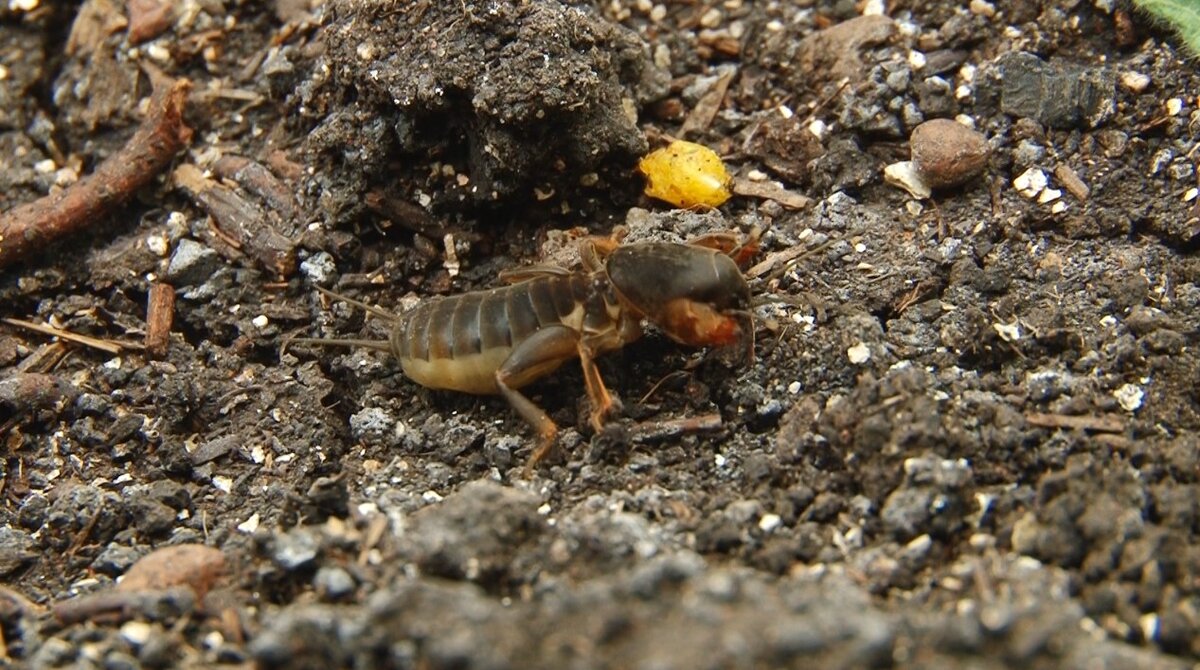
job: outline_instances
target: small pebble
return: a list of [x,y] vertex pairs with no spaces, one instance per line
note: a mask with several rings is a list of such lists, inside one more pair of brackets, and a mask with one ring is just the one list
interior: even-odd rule
[[763,515],[760,519],[758,525],[761,530],[766,533],[770,533],[779,528],[782,524],[782,518],[778,515],[773,513],[769,513]]
[[354,593],[356,584],[352,575],[344,569],[339,567],[322,567],[317,572],[314,578],[314,588],[327,600],[340,600]]
[[1046,188],[1042,191],[1036,200],[1040,204],[1046,204],[1058,200],[1062,194],[1062,190]]
[[336,264],[332,255],[327,252],[318,252],[301,262],[300,267],[301,272],[313,283],[322,286],[329,286],[336,273]]
[[1147,75],[1136,72],[1128,71],[1120,74],[1119,79],[1121,86],[1127,90],[1135,94],[1139,94],[1145,91],[1149,86],[1151,82],[1151,78]]
[[231,492],[233,484],[233,480],[229,477],[220,475],[212,476],[211,484],[217,489],[223,493],[227,494]]
[[886,3],[882,0],[867,0],[862,9],[862,16],[883,16],[886,12]]
[[170,250],[170,241],[166,235],[160,234],[153,234],[146,237],[145,241],[148,250],[152,253],[161,257],[165,257]]
[[996,14],[996,9],[993,4],[984,0],[972,0],[969,4],[969,11],[973,14],[989,18],[993,18]]
[[426,490],[421,497],[423,502],[430,504],[441,502],[444,498],[438,492],[431,490]]
[[177,245],[175,250],[170,259],[166,273],[166,278],[175,285],[199,284],[208,279],[221,266],[221,261],[216,251],[190,239],[181,239]]
[[319,541],[313,532],[304,528],[295,528],[286,533],[280,534],[275,537],[272,558],[277,565],[287,571],[294,571],[308,566],[316,559],[319,549]]
[[926,183],[935,188],[953,187],[962,184],[979,175],[986,167],[990,150],[983,134],[949,119],[934,119],[916,126],[910,138],[912,161]]

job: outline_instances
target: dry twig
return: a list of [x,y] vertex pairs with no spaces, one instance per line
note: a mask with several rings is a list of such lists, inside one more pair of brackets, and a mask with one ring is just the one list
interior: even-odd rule
[[129,348],[129,345],[119,343],[109,340],[104,340],[74,333],[42,324],[35,323],[11,318],[4,318],[0,320],[9,325],[37,332],[80,344],[115,355],[120,354],[123,348]]
[[107,211],[126,200],[163,170],[181,148],[190,143],[192,131],[184,122],[182,114],[190,83],[185,80],[175,80],[156,88],[150,102],[150,109],[144,121],[126,145],[99,165],[94,172],[61,191],[17,207],[0,216],[0,267],[22,260],[48,243],[85,228],[100,220]]
[[723,425],[721,415],[716,413],[702,415],[662,421],[650,421],[637,424],[631,429],[631,437],[634,442],[643,443],[695,432],[705,432],[719,429]]
[[804,209],[810,205],[812,200],[806,196],[784,188],[777,182],[769,181],[757,182],[744,179],[735,179],[732,186],[733,192],[740,195],[764,199],[773,200],[790,209]]

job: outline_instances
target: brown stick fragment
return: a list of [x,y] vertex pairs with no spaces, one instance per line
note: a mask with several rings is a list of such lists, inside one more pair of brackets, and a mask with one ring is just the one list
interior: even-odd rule
[[419,206],[406,201],[391,197],[377,191],[371,191],[365,195],[364,204],[373,212],[408,230],[435,240],[443,239],[449,230],[439,224],[426,210]]
[[17,366],[17,371],[21,373],[40,373],[50,371],[61,362],[69,352],[67,345],[61,341],[54,341],[40,346],[29,356],[20,362]]
[[195,610],[199,599],[193,590],[184,585],[160,590],[128,592],[115,589],[80,596],[53,605],[51,611],[60,624],[68,625],[85,621],[111,622],[116,623],[135,618],[158,620],[183,616]]
[[740,195],[777,201],[785,207],[799,210],[808,207],[812,200],[806,196],[787,190],[777,183],[769,181],[758,182],[742,179],[734,179],[732,187],[733,192]]
[[0,216],[0,268],[23,259],[33,252],[43,249],[47,243],[85,228],[100,220],[105,213],[130,197],[140,188],[151,181],[191,139],[192,131],[184,122],[182,114],[191,82],[175,79],[169,86],[157,87],[151,99],[149,113],[127,144],[99,165],[94,172],[61,191],[17,207]]
[[285,221],[291,221],[295,216],[297,208],[292,191],[262,164],[240,156],[224,156],[216,161],[212,167],[215,174],[224,178],[234,181],[262,199]]
[[774,273],[789,266],[797,260],[823,251],[839,239],[831,238],[824,243],[814,246],[797,245],[781,251],[771,253],[764,260],[748,269],[745,274],[750,278],[756,278],[769,273]]
[[175,298],[174,288],[170,284],[160,283],[153,283],[148,294],[147,317],[147,328],[145,336],[145,345],[147,356],[154,359],[160,359],[166,356],[173,323]]
[[1026,415],[1026,420],[1029,424],[1037,427],[1078,429],[1109,433],[1119,433],[1124,431],[1125,427],[1124,421],[1120,417],[1109,415],[1082,416],[1040,413],[1030,413]]
[[289,276],[296,271],[295,245],[292,240],[276,231],[269,223],[266,214],[257,205],[244,199],[235,191],[205,176],[199,168],[191,164],[182,164],[176,168],[173,174],[176,184],[183,189],[211,216],[217,227],[236,244],[239,250],[249,255],[266,268],[283,277]]
[[719,413],[712,413],[703,415],[663,421],[652,421],[640,423],[634,426],[631,431],[631,439],[636,442],[648,442],[688,433],[712,431],[718,429],[722,426],[722,419]]

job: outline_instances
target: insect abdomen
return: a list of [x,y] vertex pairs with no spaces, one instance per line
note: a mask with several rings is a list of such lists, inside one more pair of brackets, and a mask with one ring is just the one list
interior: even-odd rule
[[495,373],[515,347],[539,329],[562,324],[577,331],[581,328],[588,278],[578,274],[564,276],[539,277],[514,285],[427,301],[408,312],[392,334],[392,348],[407,376],[414,381],[427,387],[479,394],[496,393]]

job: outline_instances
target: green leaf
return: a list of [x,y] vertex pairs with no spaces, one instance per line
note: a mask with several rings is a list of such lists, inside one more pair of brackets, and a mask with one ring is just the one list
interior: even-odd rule
[[1134,5],[1140,10],[1158,22],[1166,25],[1175,30],[1193,55],[1200,55],[1200,1],[1194,0],[1134,0]]

